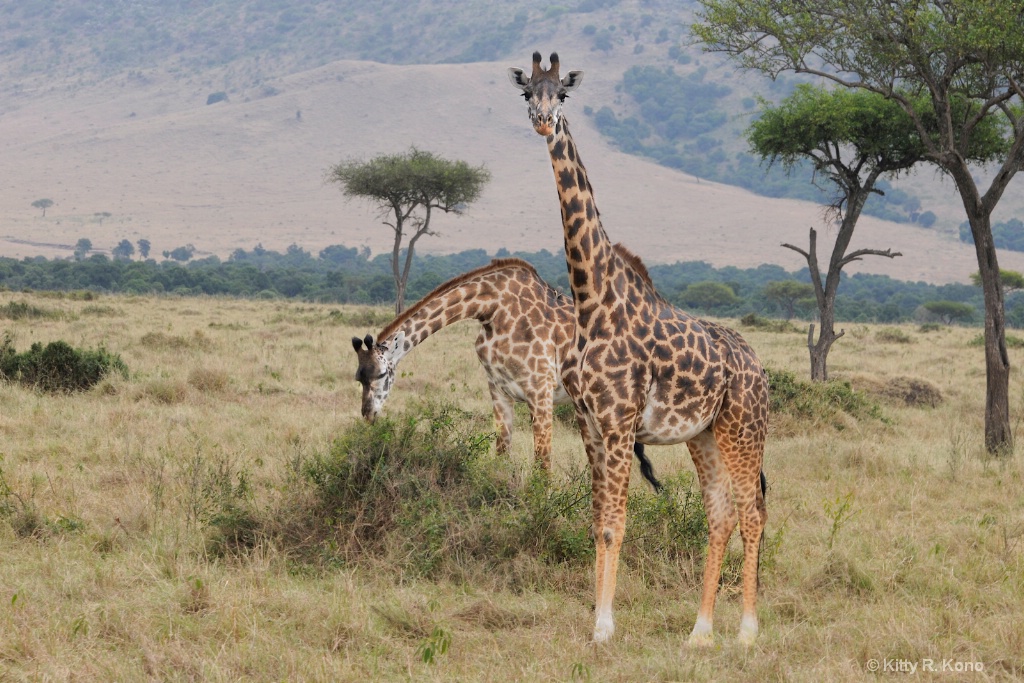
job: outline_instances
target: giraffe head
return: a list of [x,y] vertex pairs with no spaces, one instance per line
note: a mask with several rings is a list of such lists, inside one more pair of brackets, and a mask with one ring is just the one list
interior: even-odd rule
[[379,415],[394,383],[396,367],[403,350],[405,334],[400,331],[382,343],[374,343],[372,335],[367,334],[363,340],[353,336],[352,343],[359,359],[355,378],[362,386],[361,412],[364,419],[372,423]]
[[534,128],[540,135],[547,136],[553,134],[561,114],[561,106],[569,91],[574,90],[582,82],[583,71],[571,71],[563,78],[559,79],[559,59],[557,53],[552,53],[550,57],[550,68],[544,71],[541,66],[542,57],[538,51],[533,53],[532,73],[528,78],[521,68],[509,68],[508,72],[510,80],[515,87],[521,90],[528,103],[529,114]]

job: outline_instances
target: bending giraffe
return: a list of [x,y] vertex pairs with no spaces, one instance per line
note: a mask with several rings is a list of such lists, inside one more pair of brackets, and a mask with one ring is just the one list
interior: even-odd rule
[[[571,301],[544,282],[529,263],[519,259],[495,259],[491,263],[445,282],[385,326],[374,343],[373,335],[351,339],[358,358],[356,378],[362,385],[362,417],[371,422],[379,416],[394,384],[399,360],[432,334],[456,322],[475,318],[483,326],[475,344],[477,355],[486,372],[497,431],[497,452],[510,452],[514,402],[526,402],[532,418],[535,462],[542,468],[549,469],[552,437],[553,405],[570,403],[560,377],[561,362],[568,352],[575,322]],[[660,487],[642,447],[638,442],[635,453],[641,464],[642,474],[657,491]]]
[[560,79],[558,54],[551,54],[549,69],[542,69],[540,53],[534,53],[531,75],[516,67],[508,70],[513,85],[524,93],[534,130],[546,139],[561,208],[565,251],[576,316],[574,339],[562,366],[563,383],[578,412],[592,473],[593,531],[596,542],[594,642],[607,641],[614,633],[612,607],[620,549],[623,538],[631,457],[635,440],[648,444],[687,443],[699,478],[710,531],[698,616],[688,641],[696,646],[713,642],[713,615],[721,567],[727,543],[738,522],[743,543],[743,612],[738,637],[745,645],[754,642],[758,629],[756,606],[758,545],[767,518],[761,472],[768,418],[768,383],[756,354],[737,333],[725,327],[692,317],[668,303],[623,253],[614,249],[601,223],[592,188],[561,109],[568,92],[580,86],[582,71],[572,71]]

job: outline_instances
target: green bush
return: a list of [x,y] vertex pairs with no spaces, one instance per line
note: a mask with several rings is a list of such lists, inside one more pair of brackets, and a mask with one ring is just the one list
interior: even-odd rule
[[740,324],[746,327],[769,332],[777,332],[781,333],[790,332],[803,332],[788,320],[770,318],[753,313],[749,313],[740,318]]
[[[403,575],[458,578],[481,577],[515,586],[544,580],[568,569],[578,581],[585,581],[593,556],[590,470],[580,467],[563,476],[536,471],[524,476],[509,458],[491,454],[490,417],[467,413],[451,406],[429,406],[396,418],[356,423],[336,440],[327,452],[316,455],[301,468],[309,493],[307,508],[294,515],[312,526],[277,535],[287,553],[330,563],[374,562],[374,566],[387,566]],[[665,479],[665,490],[657,495],[640,490],[630,497],[628,526],[622,556],[627,565],[642,568],[646,576],[675,576],[682,566],[692,568],[701,555],[708,535],[702,504],[691,473]],[[316,547],[310,554],[310,539]]]
[[848,381],[808,382],[801,381],[791,372],[766,368],[769,383],[770,399],[770,412],[775,415],[786,414],[810,422],[822,421],[831,423],[838,428],[842,428],[842,423],[836,421],[837,414],[841,412],[858,419],[871,418],[886,421],[879,405],[868,398],[864,393],[854,390]]
[[78,350],[63,341],[54,341],[44,346],[38,342],[34,343],[27,352],[17,353],[8,334],[0,345],[0,375],[10,381],[14,381],[49,392],[68,392],[88,390],[111,372],[117,372],[126,377],[128,373],[127,367],[119,355],[109,353],[102,347],[95,350]]

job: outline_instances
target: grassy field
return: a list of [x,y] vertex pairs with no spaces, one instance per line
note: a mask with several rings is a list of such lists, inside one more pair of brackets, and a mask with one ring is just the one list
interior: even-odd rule
[[[380,329],[388,311],[268,301],[131,297],[69,298],[0,292],[0,307],[26,302],[34,316],[0,321],[18,350],[54,339],[120,354],[131,372],[78,395],[48,395],[0,382],[0,680],[473,680],[496,681],[860,680],[893,675],[885,669],[933,666],[943,680],[1014,680],[1024,675],[1024,494],[1021,455],[993,461],[981,449],[984,376],[982,348],[970,344],[980,330],[851,325],[832,353],[830,371],[863,391],[881,410],[806,419],[790,413],[775,416],[767,452],[769,532],[776,553],[762,571],[760,639],[749,651],[738,646],[739,592],[727,584],[717,607],[715,648],[695,651],[683,645],[695,618],[699,572],[680,570],[676,581],[654,580],[643,570],[620,571],[616,635],[609,646],[591,646],[591,572],[586,568],[551,568],[536,582],[412,578],[380,563],[305,563],[274,542],[257,543],[250,552],[226,555],[210,551],[210,521],[224,497],[244,497],[264,515],[290,509],[297,473],[358,420],[359,395],[349,338]],[[486,385],[471,346],[478,329],[464,322],[431,339],[406,359],[387,411],[395,415],[414,402],[451,400],[472,413],[490,414]],[[805,335],[741,329],[769,367],[807,376]],[[584,461],[582,445],[569,428],[555,424],[555,478],[565,477]],[[660,477],[693,468],[684,446],[648,449]],[[533,448],[525,422],[515,433],[513,460],[526,473]],[[1024,417],[1024,385],[1015,371],[1011,387],[1015,421]],[[1023,351],[1011,349],[1011,361],[1019,368]]]

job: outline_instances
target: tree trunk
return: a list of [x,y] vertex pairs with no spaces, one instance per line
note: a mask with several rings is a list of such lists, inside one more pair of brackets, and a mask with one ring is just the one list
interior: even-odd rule
[[399,263],[403,233],[403,217],[400,209],[396,208],[396,223],[394,227],[395,236],[394,240],[392,258],[392,265],[393,275],[396,291],[396,306],[395,311],[397,317],[404,309],[405,282],[401,276]]
[[844,335],[845,331],[841,330],[837,335],[834,329],[834,293],[819,310],[821,328],[816,343],[814,339],[814,323],[810,324],[807,343],[810,357],[811,380],[823,382],[828,380],[827,359],[831,347],[835,341]]
[[986,375],[985,448],[990,453],[1004,456],[1013,452],[1013,437],[1009,413],[1009,382],[1010,366],[1005,339],[1005,311],[996,252],[991,231],[990,216],[980,209],[973,211],[968,205],[968,217],[975,243],[985,307],[985,320],[984,329]]

